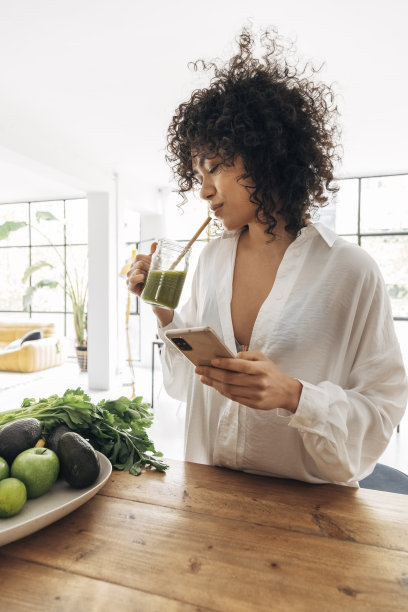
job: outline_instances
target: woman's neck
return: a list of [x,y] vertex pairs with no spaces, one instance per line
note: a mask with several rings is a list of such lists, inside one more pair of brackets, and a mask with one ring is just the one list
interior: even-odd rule
[[288,233],[285,229],[285,223],[282,218],[278,218],[278,222],[273,231],[274,235],[272,236],[269,234],[265,233],[267,225],[258,221],[255,221],[249,224],[247,229],[241,234],[241,239],[245,244],[246,247],[255,251],[262,251],[265,249],[276,252],[284,252],[295,239],[293,235]]

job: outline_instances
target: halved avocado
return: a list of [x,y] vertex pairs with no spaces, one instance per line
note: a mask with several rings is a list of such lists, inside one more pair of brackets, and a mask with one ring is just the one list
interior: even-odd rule
[[63,434],[59,440],[57,453],[60,460],[61,470],[62,477],[74,488],[84,488],[93,484],[96,480],[100,471],[100,466],[98,457],[91,444],[76,432],[69,432]]
[[40,421],[34,418],[25,418],[7,424],[0,429],[0,456],[4,458],[10,466],[16,456],[21,452],[30,448],[34,447],[40,438],[42,433],[42,425]]

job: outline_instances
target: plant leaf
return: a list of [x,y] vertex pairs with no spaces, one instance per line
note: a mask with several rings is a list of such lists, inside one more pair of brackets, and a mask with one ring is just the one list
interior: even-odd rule
[[54,266],[46,261],[43,260],[26,268],[22,281],[24,284],[32,274],[36,271],[46,266],[47,266],[53,270]]
[[45,287],[54,288],[58,286],[58,282],[57,281],[45,280],[40,280],[36,285],[37,288],[41,288]]
[[26,291],[23,297],[23,310],[26,311],[28,310],[30,305],[31,305],[32,299],[36,289],[35,287],[29,286]]
[[45,287],[54,288],[58,286],[58,282],[49,280],[41,280],[35,285],[28,287],[26,292],[23,297],[23,310],[26,311],[28,310],[30,305],[31,305],[34,294],[37,290]]
[[36,214],[36,218],[38,222],[41,220],[47,220],[58,221],[58,220],[51,212],[47,211],[37,211]]
[[12,221],[8,221],[0,225],[0,240],[7,239],[10,233],[19,229],[22,227],[27,226],[27,223],[23,221],[19,222]]

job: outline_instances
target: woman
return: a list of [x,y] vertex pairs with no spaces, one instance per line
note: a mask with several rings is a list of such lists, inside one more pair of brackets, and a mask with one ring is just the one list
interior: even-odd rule
[[[225,466],[245,471],[318,483],[331,482],[357,487],[358,480],[371,473],[405,410],[407,383],[385,287],[376,263],[360,248],[347,242],[319,223],[311,224],[311,210],[326,203],[333,186],[333,170],[337,155],[336,111],[331,90],[289,63],[275,33],[263,33],[264,56],[260,61],[253,55],[254,38],[244,29],[239,39],[239,52],[224,66],[200,63],[215,74],[208,88],[197,90],[175,113],[168,133],[168,155],[183,194],[198,184],[201,196],[225,228],[223,236],[209,243],[201,255],[193,280],[191,298],[180,313],[153,307],[165,347],[162,358],[165,387],[169,394],[186,402],[185,460]],[[210,325],[239,358],[213,361],[212,366],[195,368],[176,352],[163,333],[168,329]],[[138,255],[129,274],[129,288],[140,296],[152,256]]]

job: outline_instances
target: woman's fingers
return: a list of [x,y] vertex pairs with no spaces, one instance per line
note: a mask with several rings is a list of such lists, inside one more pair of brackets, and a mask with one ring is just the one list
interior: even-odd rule
[[246,387],[251,384],[256,382],[249,379],[248,374],[241,372],[234,372],[230,370],[222,369],[209,366],[200,366],[196,368],[196,373],[208,379],[214,380],[214,381],[231,385],[244,386]]
[[153,242],[150,248],[150,255],[138,254],[132,263],[127,275],[127,285],[130,292],[140,296],[143,290],[147,275],[150,267],[152,256],[155,251],[157,246],[157,242]]
[[238,353],[237,358],[217,358],[212,360],[211,363],[213,367],[234,372],[239,372],[247,374],[254,374],[258,372],[260,367],[262,367],[263,363],[270,361],[263,353],[253,351]]
[[242,397],[248,399],[256,399],[259,394],[256,390],[244,385],[244,386],[233,384],[224,383],[215,379],[206,377],[202,375],[200,379],[202,383],[215,388],[221,393],[226,396],[231,398],[238,397]]
[[[129,291],[136,294],[140,296],[143,289],[149,266],[147,262],[142,259],[135,259],[128,273],[127,284]],[[145,257],[143,256],[136,256],[139,257]]]
[[138,255],[132,264],[130,269],[127,274],[129,278],[135,271],[140,270],[147,272],[150,266],[150,257],[145,255]]

